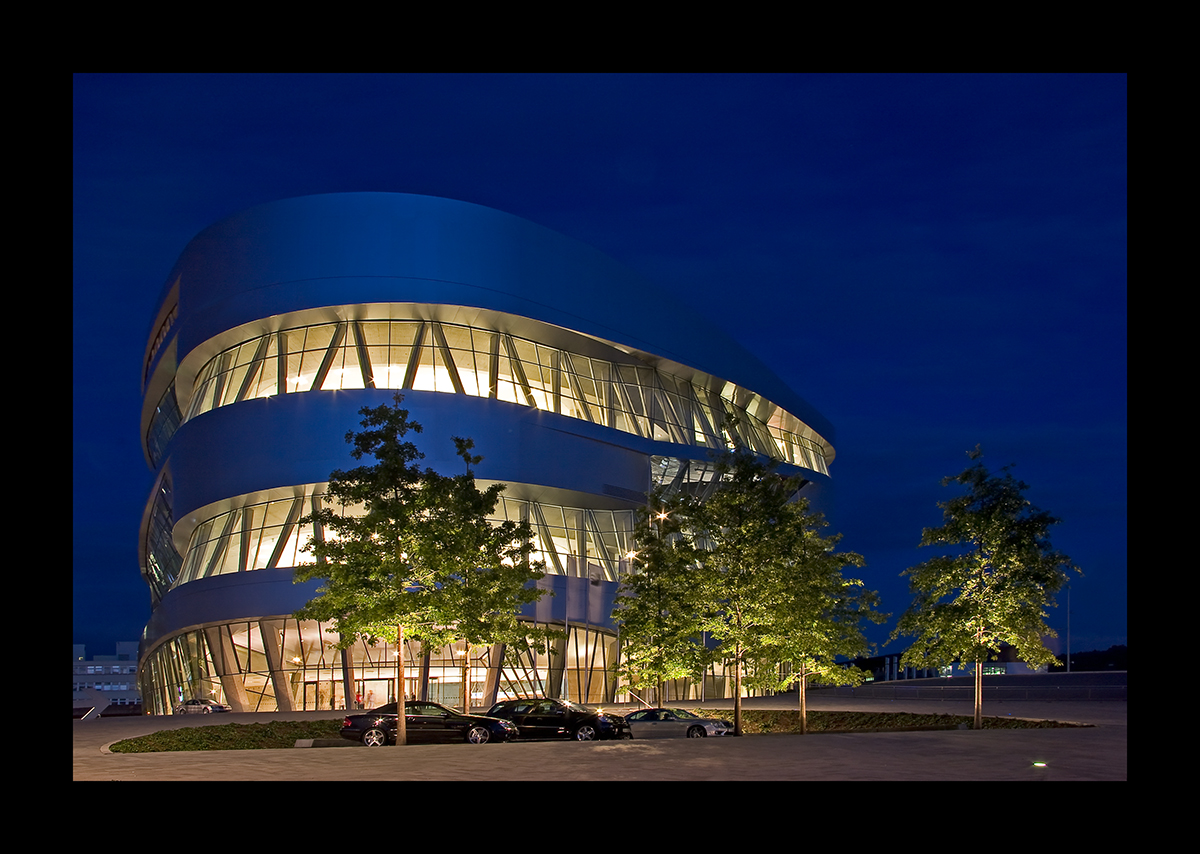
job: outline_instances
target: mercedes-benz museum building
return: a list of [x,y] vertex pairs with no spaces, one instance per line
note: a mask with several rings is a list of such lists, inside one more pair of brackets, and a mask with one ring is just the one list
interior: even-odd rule
[[[462,685],[462,644],[421,655],[418,643],[406,649],[402,688],[408,697],[460,704],[465,687],[475,707],[513,696],[550,696],[595,703],[625,699],[617,674],[621,639],[611,616],[614,596],[626,571],[635,515],[656,483],[703,492],[713,484],[711,452],[737,445],[771,456],[808,481],[802,491],[818,509],[824,506],[833,451],[830,424],[752,355],[689,306],[685,296],[666,297],[629,269],[584,244],[512,215],[461,201],[405,194],[355,193],[296,198],[258,206],[210,226],[188,244],[166,281],[149,334],[143,369],[142,441],[155,481],[141,521],[139,558],[154,608],[140,644],[139,682],[147,713],[167,714],[182,700],[209,696],[239,711],[330,709],[379,705],[396,697],[396,650],[385,643],[337,649],[326,625],[293,617],[319,586],[293,583],[293,567],[313,559],[302,548],[317,532],[300,521],[321,504],[329,472],[351,465],[345,435],[358,427],[360,408],[391,403],[396,392],[424,431],[418,439],[425,465],[455,473],[462,468],[450,436],[469,436],[484,459],[475,471],[480,484],[507,484],[495,518],[528,520],[547,574],[540,583],[554,591],[521,615],[532,625],[551,624],[563,634],[549,655],[529,654],[499,645],[471,647],[470,685]],[[703,680],[675,682],[673,699],[727,697],[733,681],[716,665]]]

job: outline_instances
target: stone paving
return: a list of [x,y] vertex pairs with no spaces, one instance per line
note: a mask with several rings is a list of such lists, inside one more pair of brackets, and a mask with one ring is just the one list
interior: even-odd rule
[[[1045,701],[1033,700],[985,702],[983,714],[1092,723],[1090,728],[746,736],[742,738],[581,743],[537,742],[483,745],[423,745],[370,749],[351,744],[347,749],[304,749],[180,752],[124,755],[107,752],[107,745],[124,738],[176,727],[274,719],[341,718],[343,711],[179,717],[115,718],[73,722],[73,780],[273,780],[436,780],[440,781],[573,780],[1028,780],[1127,780],[1127,701]],[[972,714],[969,701],[893,701],[815,695],[808,704],[811,710],[903,711]],[[745,700],[746,708],[795,708],[795,694]],[[708,708],[732,707],[729,700],[704,704]]]

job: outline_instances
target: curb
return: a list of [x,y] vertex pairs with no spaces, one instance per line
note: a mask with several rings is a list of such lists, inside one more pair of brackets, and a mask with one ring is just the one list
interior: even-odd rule
[[326,748],[349,747],[358,747],[362,744],[346,739],[297,739],[293,746],[296,748]]

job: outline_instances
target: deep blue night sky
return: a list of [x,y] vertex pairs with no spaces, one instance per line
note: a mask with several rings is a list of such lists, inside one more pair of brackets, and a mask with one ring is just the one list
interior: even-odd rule
[[[939,480],[967,466],[966,452],[981,443],[990,467],[1012,464],[1034,504],[1062,518],[1052,541],[1085,571],[1071,591],[1071,649],[1077,651],[1127,643],[1126,79],[1124,75],[532,75],[77,75],[74,79],[73,636],[95,655],[141,635],[150,600],[137,568],[137,529],[152,481],[139,442],[141,362],[156,300],[177,256],[194,235],[212,222],[261,202],[315,193],[381,191],[429,194],[487,205],[531,220],[604,250],[715,319],[836,425],[836,503],[831,529],[868,561],[863,577],[896,616],[910,601],[901,571],[936,554],[917,547],[922,528],[942,521],[936,504],[955,494]],[[1066,649],[1066,595],[1049,617]],[[895,620],[870,632],[882,645]]]

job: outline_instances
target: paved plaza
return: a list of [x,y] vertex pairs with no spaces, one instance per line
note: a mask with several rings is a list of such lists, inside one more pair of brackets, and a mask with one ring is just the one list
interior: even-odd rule
[[[539,742],[483,745],[422,745],[369,749],[347,742],[347,747],[268,750],[178,752],[123,755],[106,752],[108,743],[168,728],[273,719],[342,718],[342,711],[179,717],[114,718],[74,722],[73,780],[212,780],[425,780],[670,781],[731,780],[1127,780],[1127,700],[999,700],[985,703],[984,715],[1058,720],[1094,724],[1090,728],[788,735],[749,735],[742,738],[581,743]],[[970,701],[860,699],[816,694],[809,709],[972,714]],[[795,708],[795,694],[745,700],[747,708]],[[732,700],[705,703],[706,708],[732,707]]]

